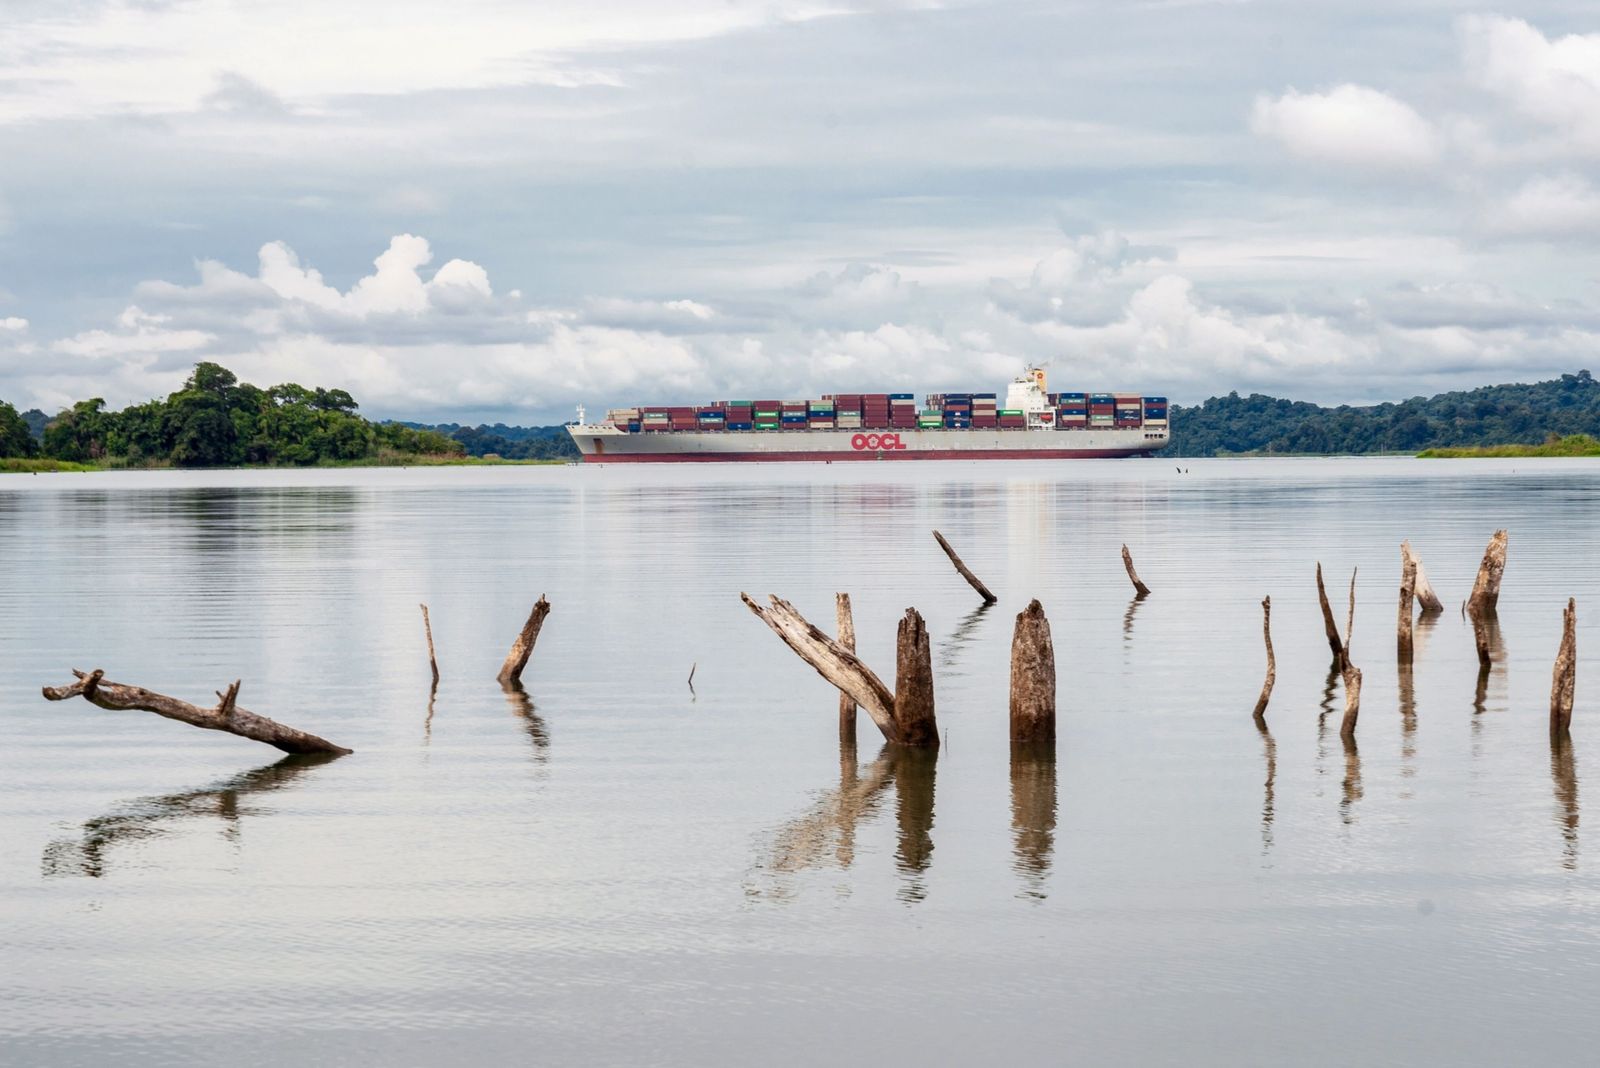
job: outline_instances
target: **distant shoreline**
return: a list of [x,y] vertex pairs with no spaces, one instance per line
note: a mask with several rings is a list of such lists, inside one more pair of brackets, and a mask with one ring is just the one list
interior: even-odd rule
[[1485,458],[1547,458],[1600,457],[1600,440],[1586,434],[1577,434],[1548,440],[1540,444],[1503,444],[1499,445],[1431,448],[1416,455],[1423,459]]
[[412,456],[403,461],[365,460],[330,462],[305,465],[281,464],[255,464],[215,467],[180,467],[173,465],[109,465],[36,458],[0,458],[0,474],[139,472],[180,470],[200,471],[239,470],[268,470],[287,471],[331,469],[419,467],[540,466],[566,465],[574,461],[562,459],[508,459],[473,457],[453,457]]

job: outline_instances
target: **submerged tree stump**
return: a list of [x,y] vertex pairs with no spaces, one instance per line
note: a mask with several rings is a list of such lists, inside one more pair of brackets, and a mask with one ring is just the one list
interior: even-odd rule
[[[503,685],[519,680],[532,654],[543,624],[551,608],[545,596],[541,595],[512,645],[497,677]],[[692,690],[692,670],[689,683]]]
[[111,710],[138,710],[150,712],[204,729],[221,731],[270,745],[288,753],[310,753],[347,754],[353,751],[319,737],[290,727],[236,706],[240,682],[235,681],[225,693],[218,692],[218,706],[206,708],[138,687],[105,681],[101,669],[89,673],[73,670],[78,682],[62,687],[42,687],[43,696],[50,701],[62,701],[78,695],[99,707]]
[[1411,546],[1408,540],[1402,543],[1402,551],[1416,571],[1413,586],[1416,601],[1423,616],[1431,616],[1442,612],[1444,607],[1427,578],[1420,557]]
[[[836,596],[836,620],[839,645],[854,654],[856,646],[856,640],[850,594],[840,591]],[[858,704],[847,692],[841,690],[839,696],[839,736],[841,745],[853,748],[857,741]]]
[[1050,625],[1039,601],[1035,598],[1016,618],[1012,648],[1010,676],[1010,740],[1015,743],[1054,743],[1056,736],[1056,669]]
[[832,685],[850,695],[873,720],[889,743],[930,748],[939,746],[934,710],[931,652],[925,624],[915,609],[908,609],[898,630],[896,690],[892,691],[855,654],[808,622],[790,603],[772,594],[766,607],[758,604],[743,592],[740,599],[794,651]]
[[1508,534],[1504,528],[1495,532],[1487,546],[1467,606],[1468,613],[1476,617],[1487,617],[1495,614],[1506,561]]
[[1348,740],[1353,740],[1359,715],[1362,681],[1362,671],[1352,665],[1344,671],[1342,677],[1345,690],[1345,711],[1340,730],[1341,737]]
[[1346,654],[1326,592],[1321,565],[1318,561],[1316,568],[1316,581],[1320,608],[1324,623],[1325,635],[1331,649],[1334,669],[1342,669],[1346,662]]
[[1126,572],[1135,589],[1137,598],[1142,599],[1150,594],[1150,590],[1140,579],[1136,573],[1129,549],[1125,543],[1120,549]]
[[419,605],[424,622],[426,639],[432,677],[432,688],[436,691],[440,681],[440,674],[436,658],[428,606],[424,603]]
[[1575,639],[1575,600],[1570,598],[1563,615],[1563,633],[1553,671],[1550,711],[1550,731],[1559,734],[1567,732],[1572,718],[1575,693],[1576,658]]
[[1414,604],[1417,575],[1417,565],[1408,543],[1403,543],[1401,549],[1402,569],[1397,620],[1397,654],[1402,661],[1408,661],[1412,658],[1414,648],[1413,627]]
[[1262,688],[1253,712],[1253,717],[1264,727],[1264,716],[1275,684],[1276,670],[1275,659],[1270,630],[1270,596],[1263,598],[1263,634],[1267,660],[1266,674]]
[[988,588],[964,563],[941,533],[936,530],[932,532],[937,542],[949,558],[957,571],[987,603],[995,603],[998,599]]

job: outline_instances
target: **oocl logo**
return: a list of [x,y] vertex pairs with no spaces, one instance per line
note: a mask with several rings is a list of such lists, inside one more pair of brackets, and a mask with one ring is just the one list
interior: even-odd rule
[[897,433],[875,434],[858,434],[853,435],[850,446],[857,451],[890,451],[907,449]]

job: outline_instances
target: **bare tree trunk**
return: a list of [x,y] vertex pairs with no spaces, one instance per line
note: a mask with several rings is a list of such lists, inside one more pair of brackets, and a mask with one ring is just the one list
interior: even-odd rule
[[[551,607],[545,596],[541,595],[510,649],[497,677],[502,685],[519,681],[532,654],[543,624]],[[689,685],[692,690],[692,671]]]
[[[839,696],[839,738],[842,746],[847,746],[853,750],[857,742],[858,708],[856,700],[842,690]],[[850,595],[840,591],[836,596],[836,619],[839,645],[854,654],[856,646],[855,633]]]
[[1354,568],[1352,574],[1348,598],[1347,621],[1343,645],[1343,660],[1347,666],[1350,662],[1350,653],[1353,634],[1353,623],[1355,612],[1355,600],[1356,580],[1358,568]]
[[1035,598],[1016,618],[1012,648],[1010,676],[1010,740],[1014,743],[1054,743],[1056,736],[1056,672],[1050,625],[1039,601]]
[[1402,662],[1411,660],[1414,651],[1413,630],[1414,603],[1417,574],[1417,565],[1408,542],[1401,545],[1402,569],[1397,620],[1397,653]]
[[440,676],[436,658],[428,607],[425,603],[419,605],[424,621],[432,678],[432,684],[435,691],[438,687]]
[[923,748],[937,748],[940,743],[936,720],[930,642],[924,620],[914,608],[908,608],[897,629],[897,664],[894,703],[894,718],[902,745]]
[[1326,637],[1333,655],[1333,664],[1336,669],[1342,669],[1346,662],[1344,645],[1340,637],[1326,592],[1320,562],[1316,569],[1316,580],[1320,607],[1324,623]]
[[1553,671],[1552,689],[1550,707],[1550,730],[1554,733],[1566,733],[1570,727],[1574,704],[1576,663],[1575,634],[1575,600],[1570,598],[1563,615],[1563,633]]
[[238,707],[236,701],[240,683],[236,680],[225,693],[218,692],[219,704],[212,708],[204,708],[138,687],[104,681],[102,671],[98,669],[90,673],[73,670],[78,681],[67,686],[42,688],[43,697],[54,702],[80,696],[99,707],[112,710],[143,710],[204,729],[217,730],[264,743],[289,753],[319,753],[346,754],[352,751],[317,736],[298,730]]
[[1275,683],[1276,671],[1275,658],[1270,631],[1270,595],[1262,601],[1263,615],[1263,634],[1267,657],[1267,667],[1264,682],[1253,712],[1254,719],[1264,724],[1264,717]]
[[998,599],[975,575],[963,562],[941,533],[935,530],[933,534],[939,545],[947,555],[958,572],[987,603],[995,603]]
[[1491,616],[1496,613],[1498,597],[1506,562],[1508,535],[1506,529],[1496,530],[1489,543],[1480,566],[1468,604],[1468,612],[1475,616]]
[[1422,615],[1427,616],[1441,613],[1444,607],[1428,580],[1419,556],[1407,541],[1402,543],[1402,551],[1415,568],[1414,593]]
[[1362,671],[1358,668],[1351,666],[1343,672],[1346,706],[1340,732],[1342,738],[1354,739],[1359,714],[1362,680]]
[[1126,571],[1136,591],[1136,597],[1141,599],[1149,595],[1150,590],[1140,579],[1135,571],[1130,551],[1124,543],[1121,548],[1121,552]]

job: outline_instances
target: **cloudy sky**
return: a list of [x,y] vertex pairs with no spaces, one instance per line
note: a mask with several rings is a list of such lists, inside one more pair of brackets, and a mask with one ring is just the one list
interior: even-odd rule
[[197,359],[219,360],[250,381],[347,387],[377,417],[546,421],[618,403],[885,389],[997,388],[1027,361],[1046,361],[1058,386],[1158,390],[1186,403],[1237,388],[1328,402],[1380,400],[1600,366],[1600,17],[1593,0],[1481,7],[1440,0],[1169,0],[1037,3],[870,0],[457,0],[5,0],[0,36],[0,399],[50,410],[94,394],[117,406],[171,391]]

